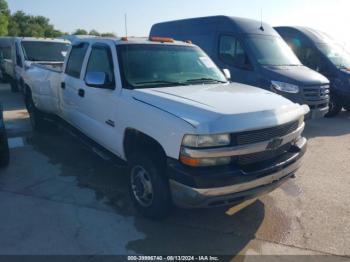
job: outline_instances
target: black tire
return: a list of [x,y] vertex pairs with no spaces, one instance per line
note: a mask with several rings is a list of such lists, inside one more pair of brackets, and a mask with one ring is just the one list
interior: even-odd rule
[[0,167],[2,168],[8,166],[10,158],[9,155],[9,150],[7,136],[5,131],[4,131],[0,138]]
[[330,118],[335,116],[339,114],[342,109],[342,105],[338,98],[336,96],[332,95],[331,96],[329,106],[329,111],[325,116],[326,118]]
[[5,73],[3,71],[2,76],[2,82],[5,83],[9,83],[9,76]]
[[18,84],[16,80],[11,79],[10,81],[11,91],[11,92],[15,93],[19,92],[19,88]]
[[350,111],[350,105],[345,105],[343,106],[346,111]]
[[[157,162],[145,154],[137,153],[129,156],[129,188],[131,197],[138,212],[148,218],[159,220],[168,217],[173,206],[172,203],[168,180],[164,174],[164,168],[156,164]],[[152,197],[149,193],[146,200],[142,200],[143,196],[139,196],[144,192],[140,189],[146,190],[140,179],[137,178],[138,174],[144,171],[148,173],[145,175],[147,183],[151,185]]]
[[36,107],[34,103],[32,98],[31,93],[28,93],[26,97],[25,102],[30,118],[30,120],[33,130],[39,132],[43,131],[46,127],[47,126],[47,122],[45,119],[45,114],[38,109]]

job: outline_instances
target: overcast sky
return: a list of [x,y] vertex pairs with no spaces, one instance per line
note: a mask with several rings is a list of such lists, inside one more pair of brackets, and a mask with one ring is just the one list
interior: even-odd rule
[[342,43],[346,43],[350,50],[350,32],[349,27],[350,1],[346,0],[247,0],[176,0],[170,1],[156,0],[44,0],[7,0],[12,12],[19,10],[35,15],[42,15],[48,17],[57,28],[63,31],[72,32],[77,28],[90,29],[106,32],[114,32],[120,36],[124,34],[124,14],[128,13],[128,27],[129,35],[142,36],[147,36],[152,25],[157,22],[177,19],[221,14],[225,15],[245,17],[259,20],[261,9],[263,10],[263,21],[275,25],[300,25],[307,26],[327,32]]

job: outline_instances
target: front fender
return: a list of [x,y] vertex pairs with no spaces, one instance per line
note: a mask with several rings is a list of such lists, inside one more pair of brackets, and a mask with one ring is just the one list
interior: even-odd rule
[[[195,128],[184,120],[158,108],[152,106],[138,101],[131,98],[132,99],[122,99],[117,112],[118,116],[117,119],[121,119],[120,125],[118,125],[120,129],[118,133],[125,134],[125,130],[129,129],[137,130],[158,142],[162,147],[167,156],[177,159],[179,157],[182,140],[184,135],[195,133]],[[119,144],[121,150],[123,148],[124,135]],[[124,153],[124,150],[119,151]],[[124,159],[125,155],[123,155]]]

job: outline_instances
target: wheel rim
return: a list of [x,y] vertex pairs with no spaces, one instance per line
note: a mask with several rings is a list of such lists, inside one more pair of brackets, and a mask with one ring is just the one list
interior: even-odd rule
[[153,188],[150,177],[147,171],[141,166],[136,166],[132,168],[131,173],[131,182],[132,192],[135,198],[141,206],[148,207],[152,204],[153,200]]

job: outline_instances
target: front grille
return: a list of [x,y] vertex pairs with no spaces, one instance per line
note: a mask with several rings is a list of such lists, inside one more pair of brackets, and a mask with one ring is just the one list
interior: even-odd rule
[[231,137],[232,141],[232,145],[236,145],[237,146],[250,144],[267,141],[271,140],[274,138],[282,137],[293,132],[297,130],[299,125],[299,121],[294,121],[296,122],[291,122],[283,125],[270,128],[263,129],[243,132],[239,133],[232,134]]
[[247,165],[254,163],[262,162],[267,160],[275,158],[287,152],[291,147],[292,146],[291,143],[288,143],[275,150],[269,151],[265,151],[257,153],[247,155],[239,156],[237,159],[237,163],[242,166]]
[[329,86],[327,85],[323,85],[325,86],[313,86],[303,87],[304,97],[306,101],[312,102],[323,101],[329,99]]

